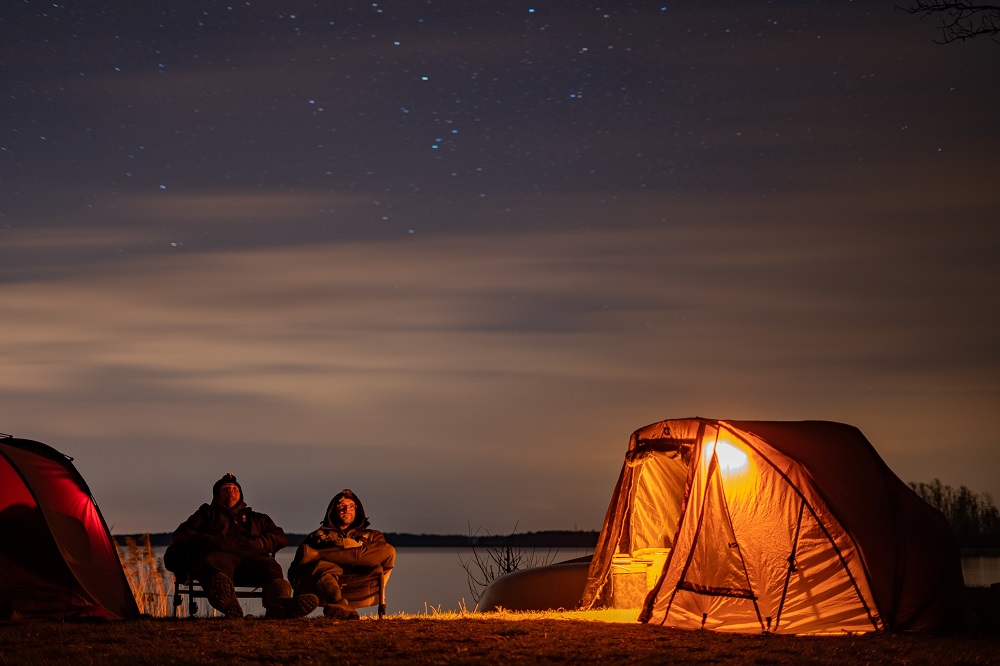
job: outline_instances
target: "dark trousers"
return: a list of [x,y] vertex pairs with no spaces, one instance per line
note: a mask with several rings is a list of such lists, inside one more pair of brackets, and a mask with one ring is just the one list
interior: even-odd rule
[[205,587],[217,573],[222,573],[237,585],[247,586],[262,587],[275,580],[283,579],[281,567],[274,558],[266,555],[258,555],[245,557],[234,554],[222,552],[211,552],[192,565],[191,569],[192,577]]
[[297,593],[309,592],[318,595],[321,606],[332,604],[346,605],[340,586],[340,577],[345,574],[367,574],[377,567],[386,573],[393,568],[396,555],[395,548],[386,542],[365,543],[361,547],[345,549],[337,548],[317,549],[319,559],[303,566],[298,580]]

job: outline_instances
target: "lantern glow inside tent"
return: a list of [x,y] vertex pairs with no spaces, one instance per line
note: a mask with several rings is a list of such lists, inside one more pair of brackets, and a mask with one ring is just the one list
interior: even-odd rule
[[693,418],[662,421],[634,431],[590,567],[580,605],[582,609],[636,607],[640,620],[651,624],[725,631],[812,634],[937,628],[958,621],[964,597],[960,552],[947,521],[895,476],[858,429],[844,424],[820,421],[788,422],[734,421]]

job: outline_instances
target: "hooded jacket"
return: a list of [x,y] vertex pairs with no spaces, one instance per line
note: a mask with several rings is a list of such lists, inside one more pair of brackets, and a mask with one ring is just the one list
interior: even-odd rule
[[[359,498],[348,488],[334,496],[329,504],[320,527],[308,535],[303,543],[314,549],[320,550],[334,548],[357,547],[353,542],[345,544],[344,539],[350,539],[361,544],[362,549],[369,544],[388,544],[381,531],[369,529],[370,522]],[[299,548],[288,570],[288,579],[294,587],[301,578],[318,578],[331,569],[340,570],[330,563],[322,561],[314,561],[307,564],[301,564],[302,548]],[[346,529],[341,529],[336,526],[336,506],[344,496],[354,501],[356,513],[354,521]]]
[[[210,504],[204,504],[172,533],[173,543],[186,544],[193,553],[204,554],[221,551],[245,557],[275,553],[287,544],[287,538],[283,530],[275,524],[268,515],[253,511],[245,502],[240,487],[240,499],[232,508],[226,507],[215,497]],[[215,493],[223,481],[237,484],[234,477],[230,480],[225,477],[216,484]]]
[[[335,495],[329,504],[320,527],[308,535],[305,540],[306,544],[313,548],[318,549],[340,546],[342,547],[343,539],[352,539],[363,544],[386,541],[384,536],[380,531],[369,528],[370,523],[360,499],[348,488]],[[353,522],[345,529],[341,529],[336,526],[337,518],[336,505],[345,497],[354,501],[356,514]]]

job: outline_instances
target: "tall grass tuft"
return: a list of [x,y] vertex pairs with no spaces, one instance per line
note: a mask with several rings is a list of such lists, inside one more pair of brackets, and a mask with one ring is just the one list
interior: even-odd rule
[[138,542],[133,537],[125,537],[125,547],[116,544],[119,557],[141,614],[157,617],[166,617],[169,612],[169,586],[166,580],[162,562],[157,560],[148,533],[142,536]]

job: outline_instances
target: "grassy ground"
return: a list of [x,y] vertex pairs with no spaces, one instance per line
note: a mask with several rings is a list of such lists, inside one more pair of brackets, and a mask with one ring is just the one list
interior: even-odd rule
[[679,663],[752,664],[996,664],[1000,663],[1000,630],[981,624],[952,633],[888,634],[828,637],[803,637],[728,634],[586,620],[575,614],[444,614],[427,616],[399,615],[348,622],[335,622],[320,618],[279,621],[248,618],[235,621],[220,619],[149,619],[130,622],[96,623],[24,622],[0,624],[0,664],[62,665],[67,664],[256,664],[512,664],[544,663],[561,664],[670,664]]

